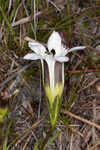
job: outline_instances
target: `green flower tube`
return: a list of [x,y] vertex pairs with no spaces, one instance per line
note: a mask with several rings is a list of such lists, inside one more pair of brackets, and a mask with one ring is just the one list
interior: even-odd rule
[[[47,97],[47,101],[49,113],[52,127],[54,127],[56,125],[56,121],[58,117],[59,111],[59,110],[61,103],[62,96],[64,85],[64,63],[57,62],[53,61],[55,62],[52,61],[49,66],[49,64],[46,64],[48,63],[44,61],[44,84],[45,92]],[[52,71],[51,69],[52,67]]]

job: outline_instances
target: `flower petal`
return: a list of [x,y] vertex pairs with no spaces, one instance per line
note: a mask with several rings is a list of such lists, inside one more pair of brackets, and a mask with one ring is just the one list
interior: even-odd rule
[[43,59],[41,59],[42,71],[43,84],[44,86],[44,64]]
[[45,47],[41,44],[37,42],[29,42],[28,45],[35,53],[40,55],[45,56],[47,54],[45,53],[46,51]]
[[69,50],[67,50],[67,53],[78,50],[82,50],[86,48],[85,46],[77,46],[79,47],[74,47]]
[[62,50],[61,45],[61,38],[58,32],[53,31],[53,32],[49,38],[48,40],[48,44],[47,42],[49,52],[51,52],[52,49],[54,49],[56,53],[55,55],[58,56],[61,54],[61,48]]
[[50,86],[52,93],[54,92],[54,83],[55,85],[54,77],[54,73],[55,61],[54,57],[53,57],[50,55],[48,55],[45,60],[46,60],[46,61],[48,65],[49,74]]
[[25,54],[24,59],[29,60],[33,60],[42,59],[42,57],[43,56],[39,55],[33,53],[31,53],[26,55]]
[[69,60],[69,58],[67,57],[57,57],[55,58],[57,62],[58,61],[62,63],[64,62],[68,62]]

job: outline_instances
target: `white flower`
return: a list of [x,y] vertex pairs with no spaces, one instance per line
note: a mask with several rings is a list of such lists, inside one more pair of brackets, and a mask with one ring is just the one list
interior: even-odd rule
[[[59,94],[59,90],[57,88],[55,93],[55,88],[56,84],[58,87],[58,83],[55,82],[56,75],[62,73],[62,76],[60,78],[61,81],[63,86],[64,86],[64,62],[67,62],[69,59],[66,55],[70,52],[77,50],[80,50],[86,48],[83,46],[75,47],[70,49],[66,49],[62,44],[61,38],[58,32],[53,31],[53,32],[49,38],[47,44],[47,46],[46,47],[40,43],[36,42],[29,42],[29,46],[34,52],[35,53],[26,54],[28,55],[24,56],[24,59],[31,60],[35,60],[40,59],[42,64],[43,74],[43,82],[45,77],[46,78],[44,74],[45,70],[44,72],[44,59],[47,64],[49,73],[49,85],[50,83],[49,87],[50,87],[49,91],[47,90],[48,95],[51,89],[51,99],[54,99],[55,96],[56,98],[57,90]],[[59,66],[58,69],[58,73],[56,67],[56,63],[57,61],[61,68],[61,70],[59,70]],[[59,71],[61,71],[61,73],[59,73]],[[56,69],[56,73],[55,71]],[[61,93],[62,95],[62,92]]]
[[29,46],[34,52],[35,53],[26,54],[28,55],[24,56],[24,59],[31,60],[35,60],[40,59],[41,61],[42,67],[43,81],[46,94],[47,97],[49,101],[48,102],[48,107],[51,123],[52,127],[54,127],[56,123],[59,112],[59,110],[61,102],[61,98],[64,86],[64,62],[67,62],[69,59],[66,55],[70,52],[77,50],[80,50],[86,48],[83,46],[76,47],[69,49],[70,48],[66,49],[62,44],[61,38],[59,34],[59,33],[54,31],[49,38],[46,46],[45,46],[40,43],[33,41],[34,42],[29,42]]

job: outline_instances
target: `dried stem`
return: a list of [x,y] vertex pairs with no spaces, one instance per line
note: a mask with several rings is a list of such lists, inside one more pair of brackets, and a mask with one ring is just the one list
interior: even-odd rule
[[67,111],[63,109],[61,109],[61,112],[73,118],[77,119],[90,125],[91,126],[95,127],[100,130],[100,125],[97,124],[93,122],[87,120],[83,118],[73,114],[72,113]]

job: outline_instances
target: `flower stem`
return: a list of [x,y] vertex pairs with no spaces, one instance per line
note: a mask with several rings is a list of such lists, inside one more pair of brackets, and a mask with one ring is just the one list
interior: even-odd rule
[[54,127],[51,127],[43,141],[41,146],[40,149],[40,150],[44,150],[45,148],[45,146],[48,142],[50,137],[54,130]]

